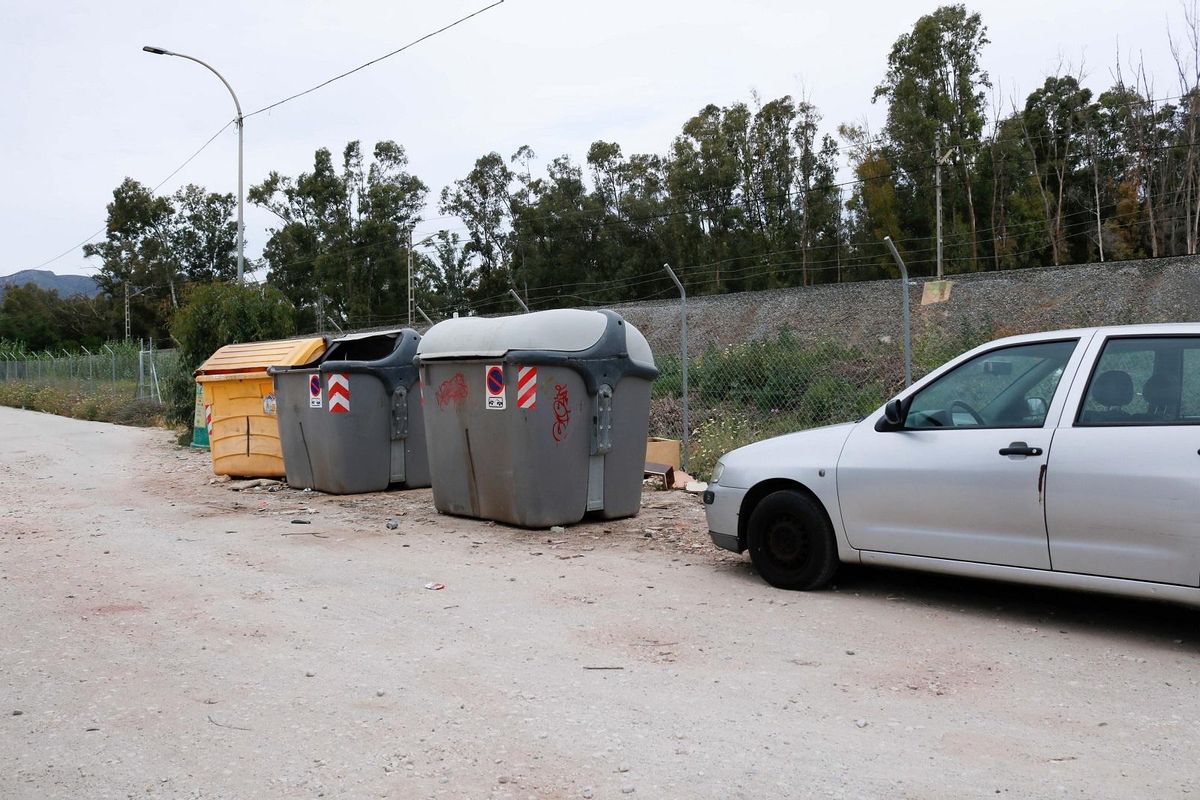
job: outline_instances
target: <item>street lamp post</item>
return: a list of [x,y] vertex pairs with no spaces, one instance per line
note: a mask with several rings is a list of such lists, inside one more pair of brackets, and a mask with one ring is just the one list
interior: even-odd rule
[[[415,306],[414,300],[413,283],[413,251],[414,247],[413,238],[413,230],[411,227],[408,232],[408,239],[407,270],[408,274],[407,283],[408,294],[407,311],[408,326],[412,328],[414,319],[413,315]],[[424,246],[434,239],[435,235],[429,235],[415,245],[417,246]]]
[[244,208],[243,185],[243,137],[244,119],[240,103],[235,92],[227,80],[213,67],[200,59],[180,53],[169,51],[158,47],[144,46],[143,51],[154,54],[179,57],[195,62],[206,68],[219,78],[230,93],[234,101],[237,113],[236,120],[238,135],[238,211],[237,225],[238,247],[237,282],[242,282],[244,270]]

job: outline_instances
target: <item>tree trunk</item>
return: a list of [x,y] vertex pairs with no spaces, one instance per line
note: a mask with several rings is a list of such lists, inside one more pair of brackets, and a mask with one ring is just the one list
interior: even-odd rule
[[1051,248],[1053,264],[1058,267],[1059,261],[1057,233],[1054,218],[1050,206],[1050,200],[1046,182],[1043,178],[1041,169],[1037,162],[1037,152],[1027,127],[1022,123],[1022,127],[1027,145],[1034,162],[1034,174],[1042,201],[1046,230]]
[[964,161],[964,174],[965,178],[964,183],[966,190],[967,212],[968,212],[971,235],[971,270],[974,271],[978,269],[978,260],[977,227],[975,216],[975,208],[973,200],[973,192],[971,184],[971,176],[969,168]]
[[993,241],[993,258],[995,270],[1000,271],[999,236],[999,228],[997,222],[997,207],[1000,194],[1001,177],[996,166],[995,147],[995,135],[993,134],[991,151],[992,169],[992,196],[989,222]]

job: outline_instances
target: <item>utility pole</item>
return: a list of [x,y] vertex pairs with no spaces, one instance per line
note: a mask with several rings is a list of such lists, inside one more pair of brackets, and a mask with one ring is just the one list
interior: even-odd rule
[[939,281],[944,279],[943,262],[942,206],[942,191],[941,168],[953,153],[953,148],[943,156],[941,152],[941,135],[940,130],[935,135],[935,167],[936,211],[936,276]]
[[941,135],[939,130],[935,137],[935,176],[936,198],[936,277],[940,282],[943,278],[943,259],[942,218],[942,194],[941,171]]
[[410,227],[408,233],[407,264],[407,325],[410,329],[413,325],[413,284],[412,280],[413,264],[413,228]]
[[[413,277],[414,260],[413,251],[414,247],[413,236],[413,229],[411,226],[408,231],[408,249],[407,266],[408,278],[407,277],[408,286],[407,321],[408,327],[413,327],[414,319],[414,310],[416,307],[414,298]],[[436,236],[432,234],[427,236],[418,244],[424,246],[431,242]]]
[[836,229],[836,246],[835,250],[836,258],[836,282],[840,284],[842,280],[842,266],[841,262],[842,246],[841,236],[842,230],[842,211],[844,207],[844,188],[839,186],[838,191],[839,198],[838,203],[838,219]]
[[131,327],[130,300],[154,287],[152,286],[146,286],[136,289],[131,295],[128,279],[124,283],[124,308],[125,330],[125,339],[127,343],[131,337]]
[[1103,242],[1103,230],[1101,220],[1101,214],[1099,190],[1098,167],[1095,155],[1095,145],[1093,136],[1090,159],[1092,163],[1094,184],[1095,211],[1097,230],[1097,240],[1099,251],[1099,259],[1102,264],[1105,260]]

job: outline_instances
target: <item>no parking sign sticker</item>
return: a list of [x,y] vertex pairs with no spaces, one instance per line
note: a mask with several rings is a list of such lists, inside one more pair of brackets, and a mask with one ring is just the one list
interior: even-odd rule
[[501,365],[487,365],[485,369],[485,398],[486,408],[490,410],[504,410],[506,406],[504,370]]
[[318,374],[312,374],[309,380],[310,408],[322,408],[321,384]]

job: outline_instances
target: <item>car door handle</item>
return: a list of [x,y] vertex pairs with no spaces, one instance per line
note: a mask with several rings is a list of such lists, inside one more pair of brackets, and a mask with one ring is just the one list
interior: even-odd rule
[[1000,456],[1040,456],[1044,451],[1039,447],[1030,447],[1025,441],[1012,442],[1009,446],[999,449]]

